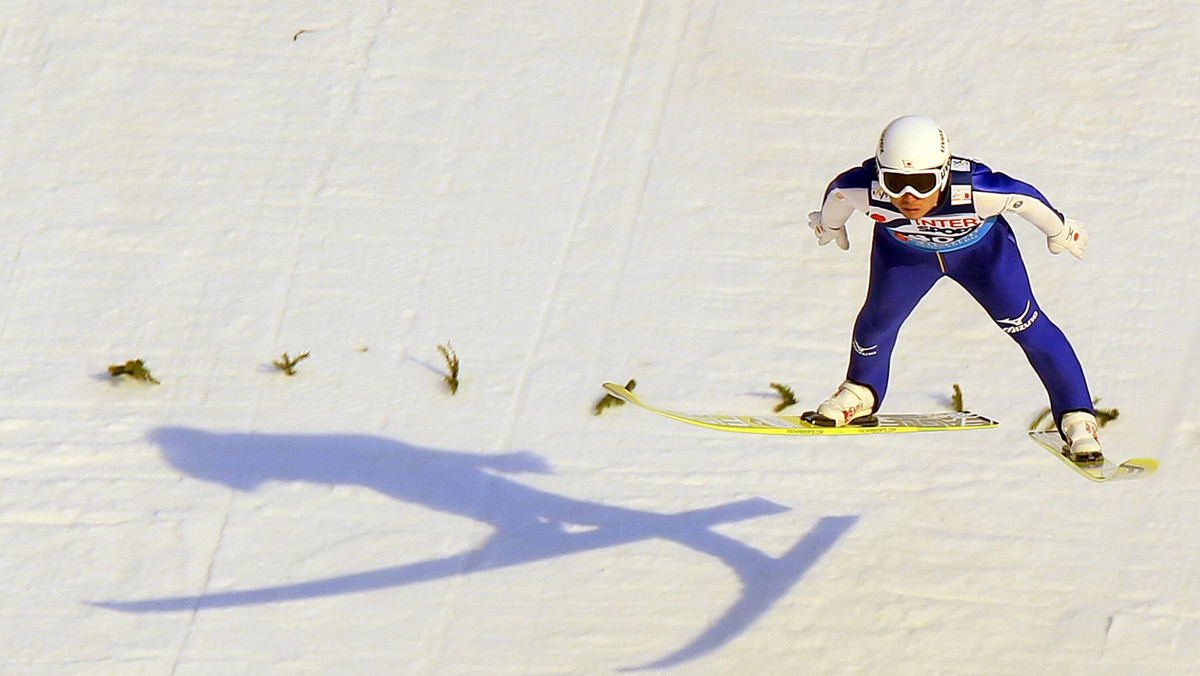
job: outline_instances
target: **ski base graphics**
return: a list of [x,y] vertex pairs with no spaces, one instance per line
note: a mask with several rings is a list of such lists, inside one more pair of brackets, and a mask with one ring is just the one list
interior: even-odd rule
[[1140,479],[1151,476],[1158,468],[1158,462],[1151,458],[1134,458],[1118,464],[1106,459],[1094,462],[1074,462],[1064,454],[1064,442],[1057,431],[1031,431],[1029,437],[1080,475],[1094,482],[1101,482]]
[[971,412],[942,412],[922,414],[877,414],[878,425],[868,426],[823,427],[804,421],[801,416],[775,415],[687,414],[661,409],[645,403],[627,389],[610,381],[602,385],[611,396],[640,407],[655,414],[685,423],[716,430],[739,433],[808,436],[829,435],[858,435],[967,430],[994,428],[999,425],[996,421]]

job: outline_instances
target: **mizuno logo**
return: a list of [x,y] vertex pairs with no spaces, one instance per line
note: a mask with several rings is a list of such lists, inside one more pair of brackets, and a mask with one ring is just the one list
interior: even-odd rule
[[1002,330],[1007,333],[1012,334],[1019,333],[1027,329],[1038,319],[1039,315],[1038,311],[1033,310],[1031,315],[1031,301],[1028,302],[1024,311],[1019,317],[1012,319],[997,319],[997,323],[1002,325]]
[[852,346],[855,353],[865,357],[875,356],[877,353],[878,345],[867,347],[862,346],[854,339]]

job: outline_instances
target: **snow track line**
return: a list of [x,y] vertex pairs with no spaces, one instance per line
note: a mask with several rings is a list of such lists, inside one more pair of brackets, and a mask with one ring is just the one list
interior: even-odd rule
[[512,403],[497,447],[504,448],[512,437],[517,416],[526,396],[530,372],[535,357],[540,351],[546,335],[549,318],[558,295],[572,242],[576,239],[594,192],[602,156],[611,136],[614,122],[631,74],[638,43],[645,28],[648,5],[654,0],[643,0],[634,24],[629,45],[626,51],[623,67],[615,89],[589,165],[588,176],[570,229],[561,247],[555,263],[554,279],[539,311],[537,325],[513,394]]
[[[18,277],[18,271],[20,267],[25,247],[26,236],[23,232],[19,238],[15,252],[12,257],[11,268],[8,272],[4,284],[7,294],[10,298],[15,296],[14,292]],[[0,327],[0,336],[7,345],[8,329],[18,304],[14,302],[9,302],[4,314],[3,323]]]
[[382,26],[393,13],[392,1],[388,0],[377,18],[370,20],[367,27],[359,31],[362,36],[351,45],[351,75],[345,84],[338,82],[334,87],[329,100],[329,114],[325,127],[325,144],[310,187],[298,218],[299,225],[294,236],[289,254],[290,268],[287,274],[287,283],[282,295],[282,302],[277,315],[272,347],[278,347],[287,319],[288,310],[304,252],[303,245],[307,231],[312,225],[312,217],[316,206],[327,189],[329,176],[340,142],[337,132],[346,128],[348,120],[354,117],[358,110],[359,95],[371,65],[371,55],[377,45]]
[[[356,42],[358,54],[353,62],[354,68],[353,75],[343,92],[336,91],[331,99],[325,146],[299,217],[300,226],[292,240],[292,248],[289,254],[290,267],[275,324],[273,343],[278,346],[287,319],[288,309],[298,276],[303,250],[303,244],[315,207],[328,186],[329,175],[335,159],[336,140],[333,135],[357,112],[359,94],[371,64],[371,54],[377,45],[382,27],[393,12],[392,1],[388,0],[378,17],[371,21],[363,39]],[[231,514],[236,491],[230,491],[220,526],[211,551],[200,591],[201,598],[207,593]],[[198,605],[190,611],[184,636],[171,668],[171,674],[176,674],[192,637],[199,609]],[[256,394],[252,419],[257,418],[263,395],[261,387]]]
[[[504,449],[512,438],[518,417],[527,397],[531,372],[545,343],[555,308],[561,295],[572,248],[587,225],[592,222],[618,228],[623,251],[618,263],[618,279],[628,263],[654,163],[654,156],[667,114],[694,3],[681,10],[667,3],[643,0],[633,27],[622,70],[596,144],[577,211],[555,261],[555,273],[538,314],[535,331],[513,394],[512,405],[497,446]],[[605,192],[601,178],[606,175],[630,177],[616,192],[616,200]],[[605,327],[611,325],[616,303],[614,293]],[[631,154],[632,159],[622,162],[620,157]]]
[[[236,491],[230,489],[221,524],[211,551],[198,598],[203,598],[209,589],[217,557],[221,547],[228,524]],[[172,676],[177,673],[180,664],[190,642],[201,605],[198,601],[190,610],[184,635],[172,665],[171,672]]]

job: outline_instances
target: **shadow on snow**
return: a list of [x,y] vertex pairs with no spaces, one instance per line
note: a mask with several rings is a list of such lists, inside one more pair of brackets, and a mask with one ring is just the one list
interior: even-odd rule
[[720,560],[738,576],[742,586],[739,600],[690,643],[668,655],[634,669],[663,668],[697,658],[730,642],[766,613],[856,521],[857,517],[825,517],[778,559],[711,529],[715,526],[787,511],[785,507],[759,497],[677,514],[659,514],[576,500],[531,488],[503,476],[521,473],[552,473],[548,463],[532,453],[485,454],[426,449],[379,437],[347,435],[306,436],[209,433],[189,428],[162,428],[151,434],[169,464],[194,477],[246,492],[267,481],[294,481],[331,485],[360,485],[398,500],[487,523],[494,532],[477,548],[451,556],[303,582],[197,595],[96,603],[102,607],[130,613],[154,613],[245,606],[377,590],[474,573],[651,539],[668,540]]

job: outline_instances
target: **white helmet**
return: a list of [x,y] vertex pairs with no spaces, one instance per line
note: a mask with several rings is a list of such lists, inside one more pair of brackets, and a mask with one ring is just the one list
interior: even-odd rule
[[[881,185],[888,194],[898,198],[903,192],[911,192],[920,198],[942,190],[948,177],[950,156],[949,142],[943,130],[933,120],[918,116],[903,116],[890,122],[881,134],[876,155],[876,160]],[[931,190],[922,182],[918,182],[918,187],[909,187],[911,181],[900,180],[898,175],[932,174],[937,178]],[[893,180],[888,180],[888,174],[893,175]]]

